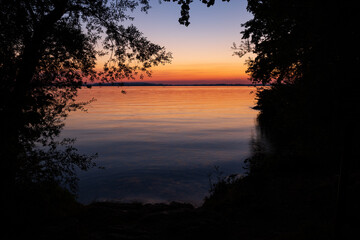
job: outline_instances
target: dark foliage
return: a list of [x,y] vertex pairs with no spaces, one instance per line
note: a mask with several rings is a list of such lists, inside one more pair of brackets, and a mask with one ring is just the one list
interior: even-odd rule
[[[307,0],[303,1],[293,0],[284,2],[276,0],[256,1],[249,0],[247,8],[255,17],[244,24],[243,39],[249,39],[254,47],[254,51],[257,55],[255,59],[250,61],[248,71],[251,75],[253,81],[257,82],[268,83],[275,80],[279,83],[284,82],[293,82],[299,79],[309,82],[320,82],[320,84],[335,84],[339,81],[352,81],[344,76],[356,73],[352,66],[356,66],[359,60],[356,56],[359,51],[357,44],[359,36],[356,26],[356,14],[358,7],[353,4],[324,3]],[[350,49],[341,48],[345,42],[352,48]]]
[[[63,121],[70,111],[83,110],[86,103],[75,102],[77,91],[85,81],[91,81],[96,78],[107,82],[151,74],[150,67],[171,61],[171,54],[166,52],[164,48],[148,41],[134,25],[124,26],[121,22],[132,19],[127,13],[139,6],[146,12],[150,6],[146,1],[68,0],[25,0],[0,0],[0,106],[1,122],[0,151],[3,199],[3,213],[10,223],[22,221],[22,216],[31,216],[35,220],[37,215],[41,218],[46,212],[55,212],[60,203],[74,201],[77,185],[76,171],[94,167],[94,156],[80,155],[73,146],[74,139],[59,140],[59,135],[64,125]],[[110,55],[102,71],[95,71],[96,58],[107,53]]]
[[[165,2],[175,2],[181,5],[181,13],[180,11],[181,16],[179,19],[179,23],[186,26],[189,26],[190,22],[190,7],[191,3],[195,0],[162,0]],[[212,6],[215,4],[215,0],[198,0],[200,1],[205,4],[206,4],[207,7],[211,7]],[[231,0],[221,0],[224,2],[228,2]]]
[[[325,169],[338,167],[342,155],[355,155],[354,151],[360,144],[355,138],[358,133],[359,114],[356,97],[358,84],[356,71],[359,65],[359,47],[357,43],[360,39],[360,33],[357,27],[355,18],[358,7],[352,5],[331,3],[323,4],[319,2],[290,0],[285,3],[275,0],[267,1],[249,1],[248,10],[254,14],[254,18],[243,25],[245,29],[243,38],[249,38],[256,55],[255,59],[249,61],[248,73],[254,83],[273,83],[272,87],[258,93],[259,124],[275,146],[278,151],[299,156],[303,160],[308,160],[307,164],[317,164]],[[348,49],[340,48],[344,41],[344,36],[347,36],[347,44],[352,47]]]
[[[360,117],[357,97],[359,86],[357,70],[359,65],[359,46],[360,34],[356,18],[359,7],[354,4],[341,4],[333,2],[305,1],[292,0],[284,2],[276,0],[256,1],[248,0],[248,10],[254,15],[253,19],[244,24],[244,41],[240,48],[234,47],[236,55],[242,56],[248,51],[253,50],[257,57],[248,61],[248,72],[253,83],[272,84],[258,92],[256,109],[261,110],[258,117],[259,137],[252,141],[253,155],[246,160],[248,172],[246,177],[230,182],[221,179],[203,207],[231,212],[237,212],[236,216],[246,217],[258,231],[266,232],[268,238],[281,239],[306,239],[310,238],[323,239],[345,239],[358,233],[355,222],[359,221],[359,186],[360,171],[357,150],[360,144],[358,138]],[[348,47],[343,49],[345,43]]]

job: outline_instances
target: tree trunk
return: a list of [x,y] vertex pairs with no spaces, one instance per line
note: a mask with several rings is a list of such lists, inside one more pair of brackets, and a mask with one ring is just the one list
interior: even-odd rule
[[[42,17],[35,27],[28,41],[24,42],[24,49],[21,57],[22,61],[17,69],[15,80],[15,85],[7,103],[1,111],[1,128],[0,139],[1,149],[0,153],[2,172],[2,189],[3,193],[2,204],[2,213],[6,222],[5,224],[10,226],[5,226],[6,234],[12,234],[15,230],[11,228],[14,227],[14,222],[19,221],[16,217],[17,206],[15,205],[16,189],[16,176],[23,158],[21,155],[22,150],[21,135],[22,130],[28,121],[23,114],[27,104],[27,99],[31,98],[32,90],[32,81],[37,70],[38,65],[42,55],[44,41],[53,28],[55,23],[61,19],[65,12],[68,4],[67,0],[54,1],[54,10]],[[30,25],[28,23],[23,24]]]
[[65,12],[68,4],[67,0],[62,1],[55,1],[54,6],[55,7],[53,11],[43,17],[38,24],[34,27],[34,31],[32,36],[29,41],[24,43],[25,45],[22,58],[22,62],[19,68],[18,73],[16,77],[16,82],[15,89],[16,101],[22,103],[21,99],[27,95],[27,92],[31,91],[31,83],[33,78],[36,71],[36,68],[41,58],[42,48],[43,41],[44,41],[56,22],[61,19]]

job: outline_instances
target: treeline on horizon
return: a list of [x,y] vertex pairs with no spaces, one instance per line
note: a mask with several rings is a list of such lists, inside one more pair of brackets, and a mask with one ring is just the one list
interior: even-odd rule
[[262,84],[256,84],[258,85],[250,84],[244,84],[236,83],[232,84],[222,83],[209,84],[205,83],[193,84],[187,84],[185,83],[181,84],[161,83],[141,82],[117,82],[113,83],[85,83],[81,86],[89,87],[96,86],[262,86]]

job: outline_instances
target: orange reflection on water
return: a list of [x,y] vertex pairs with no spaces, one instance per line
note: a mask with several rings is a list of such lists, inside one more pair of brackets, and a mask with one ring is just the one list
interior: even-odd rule
[[[90,89],[85,88],[80,90],[78,100],[87,101],[94,97],[96,101],[87,106],[88,112],[73,112],[66,121],[63,137],[77,137],[76,145],[80,151],[91,153],[99,153],[99,165],[104,166],[105,170],[95,170],[80,177],[80,201],[85,202],[91,201],[96,198],[105,199],[126,199],[144,201],[151,199],[157,199],[163,201],[172,200],[199,203],[208,191],[208,173],[212,172],[214,164],[220,167],[224,174],[239,173],[243,172],[243,161],[250,153],[249,144],[254,131],[257,112],[251,108],[254,104],[254,87],[227,86],[223,87],[188,87],[171,86],[167,87],[94,87]],[[122,94],[120,90],[126,90],[128,94]]]
[[[92,121],[105,119],[110,120],[116,120],[147,119],[156,119],[160,121],[167,120],[173,121],[175,120],[185,122],[194,120],[209,119],[221,119],[225,120],[228,116],[237,114],[244,124],[251,119],[256,112],[249,107],[254,106],[254,92],[255,88],[251,87],[236,86],[216,87],[198,87],[188,86],[184,87],[172,86],[164,87],[94,87],[90,89],[84,88],[79,91],[78,101],[87,101],[94,97],[96,101],[87,106]],[[76,112],[71,115],[74,122],[79,114],[85,117],[84,113]],[[88,124],[86,121],[81,120],[81,126]],[[122,94],[120,90],[125,90],[127,94]],[[213,121],[206,121],[210,123]]]
[[[94,87],[90,89],[84,88],[80,90],[78,100],[81,101],[86,101],[94,97],[96,101],[87,106],[89,113],[77,112],[73,113],[67,123],[67,129],[76,128],[86,129],[119,128],[143,128],[148,127],[152,129],[152,132],[164,132],[171,133],[192,131],[192,129],[199,130],[242,128],[253,126],[256,113],[257,112],[250,108],[254,105],[254,87],[235,86],[217,87],[195,87],[191,86],[181,87],[168,86],[166,87]],[[122,94],[120,90],[126,90],[127,94]],[[128,137],[131,139],[140,133]]]

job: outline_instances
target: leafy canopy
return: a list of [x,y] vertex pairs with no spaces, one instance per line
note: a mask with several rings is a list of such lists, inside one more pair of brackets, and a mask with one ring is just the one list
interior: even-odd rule
[[[181,5],[181,16],[179,19],[179,23],[183,25],[188,26],[190,23],[189,18],[190,20],[190,4],[194,1],[192,0],[162,0],[165,2],[175,2]],[[215,0],[198,0],[205,4],[209,7],[213,6],[215,4]],[[231,0],[221,0],[224,2],[228,2]]]
[[[92,161],[94,156],[86,156],[77,153],[77,149],[72,146],[74,140],[68,139],[61,141],[57,140],[64,125],[63,121],[70,111],[81,110],[86,103],[75,103],[77,91],[84,81],[99,79],[105,81],[113,81],[125,78],[133,78],[137,75],[151,74],[150,67],[170,62],[172,56],[164,48],[151,42],[134,26],[126,21],[131,20],[129,13],[139,6],[144,12],[150,8],[148,1],[126,0],[0,0],[0,112],[2,117],[0,122],[1,132],[0,142],[1,148],[0,155],[4,169],[4,191],[10,196],[15,184],[54,182],[63,186],[67,186],[74,192],[76,188],[76,168],[85,170],[94,165]],[[106,54],[110,55],[102,71],[95,71],[96,58]]]
[[[248,61],[248,70],[253,82],[266,84],[275,81],[279,83],[309,82],[323,84],[329,83],[334,84],[339,80],[350,81],[354,74],[353,70],[359,61],[356,56],[359,51],[357,41],[359,37],[359,32],[355,26],[358,7],[353,4],[336,4],[332,2],[328,2],[305,0],[290,0],[286,1],[276,0],[248,0],[247,10],[253,14],[253,18],[244,24],[243,39],[248,40],[256,57]],[[342,45],[346,42],[350,48],[344,49]],[[345,80],[344,74],[350,76]],[[343,73],[339,69],[346,69]]]
[[[7,0],[1,0],[1,13],[0,64],[2,71],[2,80],[6,79],[10,82],[15,79],[22,84],[28,84],[33,81],[39,84],[68,84],[72,81],[80,82],[83,76],[92,80],[100,76],[104,80],[112,80],[124,78],[132,78],[140,72],[150,75],[150,67],[169,62],[171,58],[171,54],[166,52],[164,48],[150,42],[143,35],[134,25],[124,26],[124,21],[132,19],[127,13],[140,5],[143,11],[147,11],[150,7],[148,1],[135,1],[131,0],[121,1],[95,0],[17,0],[13,1]],[[111,54],[104,67],[104,71],[97,75],[94,70],[96,57],[106,53]]]

